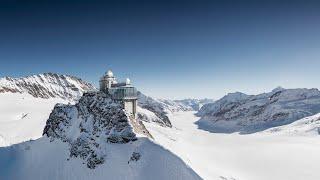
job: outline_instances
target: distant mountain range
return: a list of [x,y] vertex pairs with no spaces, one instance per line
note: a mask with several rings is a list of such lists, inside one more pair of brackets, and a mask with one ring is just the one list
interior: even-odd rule
[[317,89],[293,89],[275,88],[272,92],[255,95],[248,95],[239,92],[231,93],[216,101],[216,102],[207,104],[202,107],[197,114],[202,119],[197,122],[199,128],[214,132],[220,132],[227,133],[238,132],[246,134],[264,130],[273,127],[288,124],[305,117],[313,115],[320,112],[320,91]]

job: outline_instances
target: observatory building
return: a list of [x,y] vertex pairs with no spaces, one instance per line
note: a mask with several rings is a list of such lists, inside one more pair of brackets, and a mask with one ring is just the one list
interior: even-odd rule
[[112,99],[121,102],[124,107],[125,110],[134,118],[136,117],[137,101],[137,92],[136,88],[131,85],[130,79],[127,78],[125,82],[120,82],[118,83],[111,70],[109,70],[101,77],[99,82],[100,84],[100,91],[105,92],[105,93],[110,95]]

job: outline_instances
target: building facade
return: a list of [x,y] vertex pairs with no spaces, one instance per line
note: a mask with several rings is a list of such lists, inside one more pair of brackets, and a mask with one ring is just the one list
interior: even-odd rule
[[100,86],[100,91],[104,92],[110,95],[112,99],[121,102],[121,103],[126,111],[131,116],[134,118],[136,117],[137,103],[137,91],[135,87],[131,85],[131,83],[129,79],[128,79],[124,82],[117,82],[116,79],[113,74],[112,71],[109,70],[101,77],[99,82]]

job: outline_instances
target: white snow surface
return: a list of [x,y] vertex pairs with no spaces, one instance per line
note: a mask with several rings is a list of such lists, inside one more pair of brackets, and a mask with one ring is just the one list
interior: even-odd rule
[[[141,138],[133,143],[121,144],[106,144],[101,147],[108,151],[106,162],[94,169],[90,169],[78,158],[70,158],[67,144],[60,141],[56,141],[50,142],[49,138],[44,137],[35,141],[23,143],[5,148],[0,148],[0,179],[7,180],[86,180],[90,179],[95,180],[103,180],[107,179],[118,180],[148,180],[152,179],[157,180],[191,180],[202,179],[179,158],[167,150],[145,138]],[[133,152],[140,152],[141,158],[137,161],[130,161]]]
[[246,135],[240,135],[236,133],[231,134],[213,133],[199,129],[195,123],[200,119],[193,114],[196,112],[178,112],[170,115],[170,117],[173,127],[169,128],[160,127],[152,123],[145,123],[145,125],[156,141],[174,153],[178,155],[205,180],[283,180],[299,180],[303,179],[314,180],[320,179],[320,175],[318,172],[318,163],[320,160],[320,145],[319,136],[302,136],[298,134],[283,134],[257,133]]
[[67,101],[60,98],[49,98],[51,99],[36,98],[26,93],[0,93],[0,147],[18,143],[32,139],[36,139],[42,136],[43,129],[50,114],[56,103],[67,103]]

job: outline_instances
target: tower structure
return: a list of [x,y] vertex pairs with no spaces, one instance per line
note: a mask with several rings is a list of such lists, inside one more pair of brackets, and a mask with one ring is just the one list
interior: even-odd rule
[[120,82],[118,83],[111,70],[109,70],[101,77],[99,82],[100,86],[100,91],[110,95],[112,99],[121,102],[121,103],[128,114],[134,118],[136,117],[137,101],[137,91],[135,87],[131,85],[131,81],[127,78],[125,82]]

